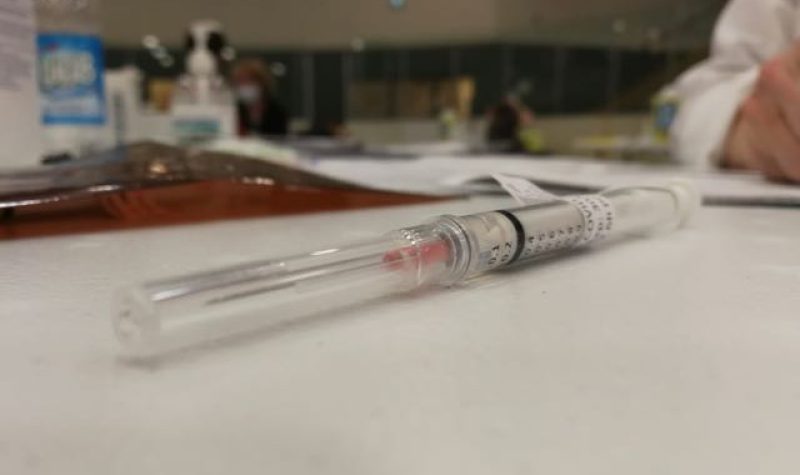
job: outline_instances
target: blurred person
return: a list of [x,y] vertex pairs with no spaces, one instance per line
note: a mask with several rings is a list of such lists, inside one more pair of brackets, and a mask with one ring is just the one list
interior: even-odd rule
[[522,144],[520,143],[519,136],[522,125],[523,118],[520,110],[512,100],[505,99],[490,110],[488,114],[488,120],[487,141],[491,149],[498,151],[513,153],[522,151]]
[[711,56],[708,60],[686,73],[676,84],[681,102],[677,120],[671,131],[676,154],[682,159],[703,166],[712,165],[731,168],[756,170],[772,180],[800,183],[800,40],[800,2],[793,0],[731,0],[724,10],[714,33]]
[[235,63],[231,76],[232,85],[236,93],[240,135],[285,136],[288,132],[289,117],[287,111],[277,100],[273,94],[273,78],[265,62],[258,59],[245,59]]
[[535,115],[530,109],[513,97],[508,97],[490,110],[488,116],[489,124],[486,137],[490,149],[501,152],[512,153],[540,153],[544,147],[541,133],[534,127]]

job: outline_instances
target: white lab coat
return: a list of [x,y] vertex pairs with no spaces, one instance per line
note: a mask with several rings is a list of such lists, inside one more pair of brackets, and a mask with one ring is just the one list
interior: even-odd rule
[[758,75],[761,64],[787,49],[800,34],[800,0],[731,0],[723,12],[715,30],[710,58],[687,72],[677,82],[677,92],[681,102],[678,116],[672,130],[673,150],[681,160],[700,167],[709,167],[718,162],[722,146],[738,108],[752,90]]

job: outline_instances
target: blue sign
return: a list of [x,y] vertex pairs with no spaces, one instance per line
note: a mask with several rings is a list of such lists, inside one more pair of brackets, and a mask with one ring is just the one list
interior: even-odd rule
[[43,33],[38,36],[39,84],[43,113],[42,118],[44,125],[104,125],[106,118],[106,108],[103,81],[104,66],[102,44],[97,36],[66,33]]

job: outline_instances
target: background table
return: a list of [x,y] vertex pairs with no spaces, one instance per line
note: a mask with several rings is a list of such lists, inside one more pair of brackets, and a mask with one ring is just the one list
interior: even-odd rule
[[638,240],[492,276],[462,287],[367,306],[329,318],[316,318],[231,345],[177,359],[153,368],[132,367],[117,361],[110,325],[110,294],[123,283],[282,254],[358,239],[445,212],[467,212],[509,206],[510,200],[486,198],[413,207],[256,220],[0,243],[0,473],[111,474],[327,473],[346,474],[629,474],[790,473],[800,465],[800,212],[794,210],[706,209],[690,229],[656,239]]

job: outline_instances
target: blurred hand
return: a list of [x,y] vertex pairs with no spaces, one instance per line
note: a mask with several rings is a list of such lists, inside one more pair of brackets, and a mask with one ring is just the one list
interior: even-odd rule
[[753,93],[749,96],[740,108],[729,133],[723,152],[723,163],[731,167],[758,170],[770,179],[778,181],[788,181],[800,183],[800,42],[784,53],[763,65]]

